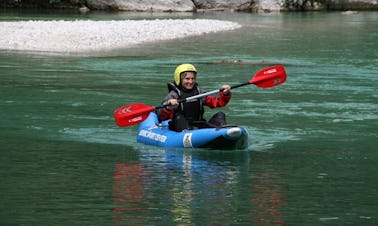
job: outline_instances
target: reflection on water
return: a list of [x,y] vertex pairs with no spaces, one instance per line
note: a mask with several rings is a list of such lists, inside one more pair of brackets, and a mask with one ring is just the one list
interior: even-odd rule
[[[125,223],[133,225],[138,224],[151,224],[159,222],[171,222],[177,225],[195,225],[199,224],[210,225],[219,225],[238,223],[244,224],[271,225],[284,225],[284,216],[281,210],[286,206],[285,197],[282,193],[282,179],[277,175],[269,173],[262,173],[258,175],[248,176],[249,161],[247,153],[228,154],[220,153],[213,154],[211,159],[203,158],[202,153],[190,152],[154,150],[153,152],[146,152],[140,162],[116,163],[114,175],[113,200],[115,207],[113,211],[113,225],[121,225]],[[235,161],[230,165],[230,161]],[[243,186],[239,187],[242,182]]]
[[262,173],[255,175],[256,179],[252,181],[253,185],[251,193],[252,193],[252,197],[251,201],[256,204],[256,208],[250,212],[255,216],[255,220],[258,225],[284,225],[284,215],[282,211],[286,206],[285,197],[282,193],[282,179],[278,178],[277,179],[278,175],[274,175],[270,173]]
[[188,153],[183,153],[182,166],[183,175],[182,180],[183,184],[178,184],[180,183],[175,184],[170,192],[171,192],[173,204],[172,212],[173,214],[173,221],[179,224],[184,225],[192,224],[192,216],[191,207],[194,197],[193,184],[193,180],[192,182],[193,176],[191,171],[192,161],[192,156]]
[[146,177],[145,173],[141,164],[135,163],[125,164],[119,163],[115,165],[114,179],[113,196],[114,204],[116,207],[113,211],[113,225],[120,225],[123,223],[127,223],[133,225],[139,224],[143,221],[140,220],[146,219],[147,204],[148,204],[146,197],[145,185]]

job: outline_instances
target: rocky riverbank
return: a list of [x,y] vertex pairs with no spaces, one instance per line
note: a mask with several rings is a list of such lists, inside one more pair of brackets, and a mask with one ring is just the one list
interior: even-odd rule
[[134,11],[184,12],[189,11],[204,11],[208,10],[229,11],[267,12],[292,11],[305,11],[328,10],[378,10],[378,0],[372,0],[290,0],[205,0],[146,0],[142,1],[138,0],[52,0],[48,1],[44,0],[3,0],[1,4],[3,8],[9,7],[60,8],[73,8],[80,9],[81,12],[87,12],[90,10],[111,10]]
[[200,19],[192,20],[188,19],[176,20],[170,20],[141,20],[135,21],[131,20],[125,21],[31,21],[9,22],[0,22],[1,35],[0,44],[0,50],[11,50],[34,51],[65,53],[72,53],[98,51],[116,49],[120,49],[135,46],[146,42],[150,42],[175,39],[189,36],[202,35],[207,33],[224,31],[240,28],[239,24],[232,22],[217,20]]

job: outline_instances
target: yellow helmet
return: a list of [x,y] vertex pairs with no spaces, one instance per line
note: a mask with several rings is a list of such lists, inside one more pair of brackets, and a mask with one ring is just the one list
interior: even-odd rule
[[180,85],[181,78],[180,77],[181,73],[189,71],[197,73],[197,71],[195,67],[191,64],[182,64],[178,66],[175,70],[174,75],[174,79],[175,83],[177,86]]

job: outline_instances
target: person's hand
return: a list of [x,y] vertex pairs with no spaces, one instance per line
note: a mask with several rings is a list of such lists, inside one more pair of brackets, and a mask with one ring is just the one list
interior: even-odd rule
[[223,85],[221,88],[222,91],[224,95],[228,95],[230,93],[231,87],[230,85]]
[[168,104],[170,105],[166,107],[171,110],[172,109],[174,109],[178,107],[179,105],[178,100],[176,99],[170,99],[167,101],[167,105]]

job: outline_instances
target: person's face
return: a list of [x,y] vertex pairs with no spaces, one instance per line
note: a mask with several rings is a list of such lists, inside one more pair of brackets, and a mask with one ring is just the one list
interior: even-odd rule
[[185,75],[183,79],[182,80],[182,87],[187,90],[189,90],[193,89],[194,86],[196,82],[195,77],[195,73],[193,72],[185,72]]

